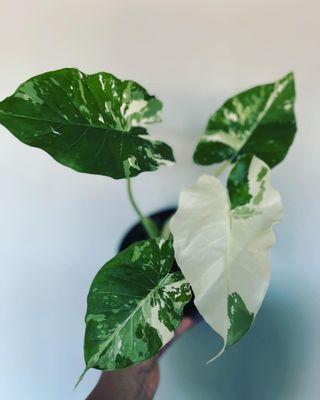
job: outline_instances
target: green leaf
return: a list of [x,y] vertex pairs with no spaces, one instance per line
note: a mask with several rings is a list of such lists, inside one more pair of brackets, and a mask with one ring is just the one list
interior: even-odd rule
[[122,81],[111,74],[104,72],[87,75],[76,69],[67,68],[45,73],[32,78],[20,86],[13,95],[0,102],[0,123],[9,129],[20,141],[31,146],[43,149],[60,163],[80,172],[110,176],[116,179],[135,176],[142,172],[156,170],[161,164],[168,165],[174,161],[172,149],[165,143],[151,139],[144,125],[160,121],[159,112],[162,106],[161,102],[153,96],[149,95],[146,90],[134,81]]
[[142,241],[132,245],[105,264],[94,279],[89,292],[86,320],[85,349],[85,358],[87,369],[92,367],[102,370],[114,370],[124,368],[147,359],[155,355],[172,337],[181,320],[184,306],[191,298],[190,287],[180,272],[170,273],[174,255],[171,236],[167,241],[160,239],[154,239]]
[[230,173],[228,178],[227,185],[231,204],[231,208],[243,205],[249,202],[251,198],[251,196],[249,188],[248,173],[252,157],[251,155],[246,155],[239,159]]
[[296,124],[294,112],[295,89],[293,73],[289,74],[274,83],[258,86],[241,93],[227,100],[220,109],[213,114],[208,123],[205,133],[201,138],[194,153],[194,162],[203,165],[209,165],[227,160],[236,161],[239,156],[247,154],[255,155],[266,163],[272,168],[284,159],[294,138],[296,130]]
[[253,197],[252,192],[252,188],[250,189],[249,175],[249,171],[253,161],[253,156],[249,155],[245,155],[240,158],[239,159],[234,166],[229,175],[227,183],[228,191],[231,204],[231,209],[248,204],[252,201],[252,205],[258,205],[262,199],[264,193],[266,189],[265,185],[266,183],[265,178],[268,173],[269,169],[266,165],[261,164],[261,168],[258,172],[256,178],[256,183],[255,196]]
[[246,156],[235,165],[228,183],[229,195],[219,179],[213,176],[205,175],[201,176],[193,187],[182,190],[178,210],[171,220],[171,229],[174,239],[175,256],[180,269],[191,286],[195,295],[195,304],[205,320],[224,340],[223,349],[219,354],[242,338],[250,327],[261,305],[269,285],[270,273],[270,264],[268,258],[268,252],[275,240],[272,225],[282,217],[282,204],[280,195],[272,186],[270,180],[270,169],[264,162],[254,156]]

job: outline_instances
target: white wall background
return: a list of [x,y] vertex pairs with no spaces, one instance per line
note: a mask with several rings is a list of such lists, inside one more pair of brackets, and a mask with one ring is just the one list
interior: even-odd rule
[[[229,96],[252,85],[274,80],[291,70],[295,72],[297,84],[297,114],[299,130],[295,143],[286,161],[274,170],[274,184],[282,191],[285,207],[285,219],[277,228],[278,241],[272,253],[273,273],[271,288],[254,327],[246,339],[208,367],[204,362],[217,350],[218,340],[214,333],[203,324],[186,334],[164,357],[161,363],[162,380],[156,400],[232,399],[257,400],[315,400],[320,398],[319,361],[320,268],[316,258],[319,248],[319,168],[320,100],[319,2],[309,0],[218,0],[204,1],[90,0],[44,0],[14,1],[0,0],[0,98],[8,97],[21,82],[38,73],[66,66],[75,66],[90,74],[103,69],[124,78],[135,79],[164,101],[163,123],[152,127],[152,133],[170,143],[176,152],[177,166],[154,173],[145,173],[135,180],[135,191],[143,209],[148,213],[175,204],[181,188],[193,182],[202,169],[191,163],[193,148],[210,114]],[[83,367],[82,346],[86,295],[92,278],[105,261],[113,256],[122,235],[136,218],[127,201],[124,182],[77,173],[58,164],[42,151],[24,146],[0,126],[0,313],[1,317],[0,364],[0,398],[6,400],[55,400],[84,399],[97,379],[97,371],[90,371],[77,391],[72,388]]]

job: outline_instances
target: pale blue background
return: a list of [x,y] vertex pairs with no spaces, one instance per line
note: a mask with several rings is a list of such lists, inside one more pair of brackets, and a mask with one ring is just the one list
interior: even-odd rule
[[[162,124],[152,127],[152,133],[173,145],[178,163],[175,167],[141,175],[133,182],[139,203],[146,212],[152,212],[176,203],[181,188],[192,183],[203,169],[191,164],[192,151],[209,115],[229,96],[252,85],[277,79],[291,70],[295,70],[297,85],[297,112],[299,133],[286,161],[274,170],[274,185],[282,192],[285,208],[284,220],[277,228],[277,243],[272,252],[273,276],[267,298],[251,332],[244,340],[213,364],[206,366],[205,362],[214,354],[219,344],[217,336],[203,324],[191,331],[170,349],[161,362],[162,379],[156,400],[235,400],[316,400],[320,398],[319,364],[320,360],[320,282],[319,262],[319,193],[320,97],[319,6],[317,1],[233,0],[183,1],[111,0],[71,1],[31,0],[24,2],[0,0],[0,98],[7,96],[26,78],[47,70],[67,66],[76,66],[89,73],[105,69],[123,78],[135,79],[161,98],[165,105]],[[1,326],[0,355],[1,359],[0,398],[7,400],[55,400],[84,399],[96,381],[98,372],[90,371],[76,392],[72,388],[83,367],[82,344],[86,295],[91,281],[99,267],[114,254],[121,237],[136,218],[127,201],[124,182],[101,177],[80,174],[59,165],[43,152],[27,147],[19,142],[4,129],[0,127],[0,304]]]

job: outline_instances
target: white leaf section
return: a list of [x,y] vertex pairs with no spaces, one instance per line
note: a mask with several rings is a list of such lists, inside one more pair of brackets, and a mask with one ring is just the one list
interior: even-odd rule
[[275,240],[272,225],[281,219],[282,205],[279,193],[270,184],[270,170],[264,162],[254,156],[249,167],[247,178],[251,197],[247,203],[231,210],[227,191],[215,176],[202,175],[193,187],[182,190],[178,210],[171,221],[171,228],[174,238],[175,257],[186,279],[191,285],[195,295],[195,304],[206,321],[224,340],[224,348],[230,346],[240,339],[250,327],[252,321],[260,307],[269,284],[270,270],[268,251]]

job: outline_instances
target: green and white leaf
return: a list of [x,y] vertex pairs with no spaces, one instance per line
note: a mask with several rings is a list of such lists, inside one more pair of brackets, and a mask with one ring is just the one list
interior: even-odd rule
[[158,99],[148,94],[146,90],[134,81],[123,81],[108,73],[102,72],[91,75],[87,75],[72,67],[45,73],[34,77],[19,86],[13,95],[0,102],[0,123],[9,129],[20,141],[31,146],[43,149],[60,163],[80,172],[110,176],[116,179],[135,176],[142,172],[155,170],[161,165],[170,165],[174,160],[172,149],[165,143],[151,139],[145,127],[149,124],[160,121],[159,115],[162,105]]
[[155,355],[174,335],[175,330],[179,325],[182,318],[184,305],[190,301],[191,295],[190,286],[185,280],[180,272],[169,273],[174,259],[172,236],[167,240],[161,239],[145,240],[132,245],[120,253],[104,265],[94,279],[89,292],[86,318],[85,351],[86,370],[90,368],[96,368],[102,370],[117,370],[148,359]]
[[284,159],[294,138],[296,130],[296,124],[294,112],[295,90],[293,73],[290,73],[281,79],[273,83],[254,87],[231,98],[224,103],[222,107],[215,112],[209,120],[204,134],[200,139],[194,154],[194,162],[203,165],[209,165],[227,160],[236,161],[239,156],[247,154],[255,155],[267,163],[272,168]]
[[171,221],[171,231],[174,237],[175,258],[186,279],[190,283],[195,295],[195,304],[204,318],[224,340],[223,351],[241,339],[251,326],[264,298],[269,284],[270,270],[268,251],[275,240],[272,225],[281,219],[282,205],[279,193],[270,184],[270,169],[264,162],[255,157],[247,156],[235,165],[228,183],[229,195],[219,180],[215,176],[202,175],[194,186],[183,190],[180,197],[178,210]]

